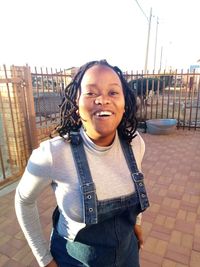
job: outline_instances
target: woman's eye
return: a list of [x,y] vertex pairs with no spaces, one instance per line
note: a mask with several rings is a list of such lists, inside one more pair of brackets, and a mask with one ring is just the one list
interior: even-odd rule
[[87,92],[86,94],[85,92],[85,95],[90,96],[95,96],[95,93],[91,92]]
[[117,95],[120,94],[116,91],[112,91],[111,90],[110,95]]

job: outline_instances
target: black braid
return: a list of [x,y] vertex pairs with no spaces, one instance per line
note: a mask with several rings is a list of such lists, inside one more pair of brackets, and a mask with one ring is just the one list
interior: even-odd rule
[[71,136],[71,132],[78,132],[82,124],[81,120],[77,112],[78,111],[78,107],[76,103],[78,92],[80,91],[80,87],[82,79],[86,71],[90,68],[95,65],[101,65],[109,67],[114,70],[120,79],[122,84],[125,101],[125,112],[121,121],[118,127],[118,132],[120,136],[129,142],[136,136],[135,133],[137,127],[136,112],[136,99],[134,94],[132,90],[130,89],[128,84],[124,77],[122,71],[118,67],[114,67],[108,64],[106,60],[102,60],[98,61],[92,61],[87,63],[80,68],[70,84],[66,87],[63,93],[63,97],[62,101],[60,105],[60,121],[59,125],[55,128],[55,132],[57,132],[61,136],[69,141]]

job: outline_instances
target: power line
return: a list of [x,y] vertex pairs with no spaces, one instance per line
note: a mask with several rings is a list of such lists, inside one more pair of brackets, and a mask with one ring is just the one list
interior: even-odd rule
[[148,17],[140,5],[137,0],[135,0],[135,1],[143,14],[146,18],[149,23],[149,18]]

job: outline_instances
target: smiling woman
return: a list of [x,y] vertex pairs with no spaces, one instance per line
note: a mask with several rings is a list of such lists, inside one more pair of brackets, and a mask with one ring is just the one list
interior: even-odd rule
[[[149,205],[141,170],[141,164],[144,153],[144,141],[136,130],[137,125],[136,118],[136,100],[133,92],[129,87],[120,69],[112,66],[106,60],[89,62],[81,67],[71,83],[66,87],[60,108],[61,120],[55,131],[61,135],[43,142],[38,149],[34,150],[30,158],[25,172],[16,190],[16,212],[19,222],[33,252],[40,266],[55,267],[87,267],[112,267],[116,266],[123,267],[139,267],[139,248],[143,248],[143,240],[141,226],[141,214]],[[36,204],[36,200],[47,185],[51,185],[55,193],[57,206],[53,214],[53,228],[50,247],[43,236]]]
[[80,96],[78,100],[79,112],[82,122],[84,128],[87,134],[96,145],[101,145],[106,146],[111,144],[114,138],[116,130],[122,118],[125,111],[125,103],[123,91],[121,82],[117,74],[109,67],[101,65],[96,65],[87,70],[82,80],[81,85],[81,89]]
[[106,107],[121,108],[120,112],[114,115],[114,112],[112,118],[118,118],[119,122],[115,126],[118,130],[120,135],[127,140],[132,141],[137,126],[136,115],[136,101],[134,93],[129,87],[121,71],[118,67],[114,67],[108,64],[104,59],[100,61],[92,61],[87,63],[80,68],[73,81],[65,90],[65,94],[61,106],[61,122],[56,130],[61,136],[68,135],[64,137],[70,140],[72,130],[78,130],[82,125],[86,124],[86,120],[85,116],[88,116],[88,110],[84,115],[78,116],[82,109],[86,109],[85,102],[86,104],[94,107],[100,111],[113,111],[111,110],[106,110]]

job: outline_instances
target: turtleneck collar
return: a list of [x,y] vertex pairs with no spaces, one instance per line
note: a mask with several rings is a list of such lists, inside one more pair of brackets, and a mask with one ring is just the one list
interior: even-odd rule
[[88,136],[84,130],[85,129],[81,128],[80,131],[81,136],[85,145],[91,150],[94,150],[100,152],[105,152],[111,149],[116,141],[117,141],[118,137],[117,130],[116,133],[115,137],[111,145],[107,146],[103,147],[105,146],[99,146],[94,143]]

